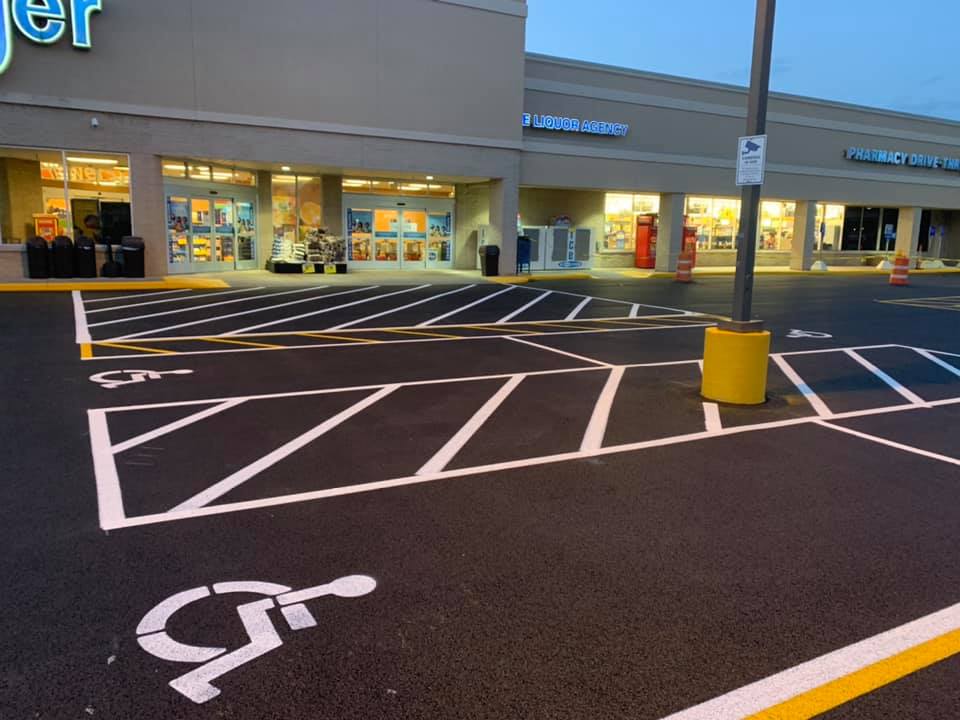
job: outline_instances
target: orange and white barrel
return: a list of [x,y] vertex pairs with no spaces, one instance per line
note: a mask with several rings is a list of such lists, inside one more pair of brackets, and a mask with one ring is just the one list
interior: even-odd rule
[[891,272],[889,283],[895,286],[907,286],[909,273],[909,258],[903,255],[898,255],[895,259],[893,268]]
[[687,252],[684,252],[679,255],[677,266],[675,282],[688,283],[692,282],[692,259],[691,254]]

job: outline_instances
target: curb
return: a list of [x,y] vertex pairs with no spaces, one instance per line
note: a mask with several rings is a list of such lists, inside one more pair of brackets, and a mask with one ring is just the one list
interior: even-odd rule
[[492,281],[504,284],[527,284],[533,282],[564,280],[589,280],[594,279],[594,276],[588,273],[555,273],[551,274],[520,276],[498,276],[495,278],[491,278]]
[[[769,272],[755,271],[755,276],[808,276],[824,277],[833,276],[856,277],[889,277],[890,271],[868,270],[870,271],[856,270],[800,271],[789,270],[791,271],[775,271]],[[627,271],[619,273],[623,276],[633,279],[671,279],[675,277],[675,273],[665,272],[639,273]],[[924,270],[910,269],[910,275],[945,275],[960,274],[960,268],[945,268]],[[698,277],[734,277],[736,273],[729,271],[694,270],[693,275],[694,281]]]
[[224,280],[204,278],[189,279],[185,278],[166,278],[159,280],[114,280],[110,279],[77,281],[78,280],[46,280],[0,283],[0,293],[29,292],[48,292],[99,291],[103,292],[118,291],[145,290],[213,289],[226,288],[230,287]]

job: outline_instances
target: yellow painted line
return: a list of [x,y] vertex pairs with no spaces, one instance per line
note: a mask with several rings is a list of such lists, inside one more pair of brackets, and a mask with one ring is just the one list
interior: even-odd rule
[[246,346],[256,347],[270,349],[281,349],[286,346],[281,345],[261,343],[212,337],[201,338],[202,341]]
[[513,327],[507,326],[472,326],[462,325],[463,329],[475,330],[485,332],[497,333],[500,335],[513,335],[517,334],[528,335],[542,335],[539,332],[526,330],[519,330]]
[[459,340],[463,339],[463,336],[439,333],[419,331],[399,329],[389,329],[387,330],[377,331],[379,332],[394,333],[415,336],[421,336],[430,337]]
[[807,720],[896,681],[908,675],[960,653],[960,629],[950,632],[809,691],[777,705],[745,718],[743,720]]
[[80,353],[81,359],[89,359],[93,357],[92,348],[91,343],[82,343],[80,346]]
[[97,341],[92,344],[95,346],[118,349],[129,350],[150,354],[171,355],[177,355],[177,352],[165,350],[118,343],[112,342]]
[[556,321],[552,322],[538,322],[524,323],[530,325],[548,327],[561,330],[570,329],[576,329],[594,332],[607,332],[606,328],[594,326],[585,326],[572,324],[568,324],[564,321]]
[[632,321],[614,320],[598,319],[594,322],[611,324],[619,326],[634,327],[659,327],[659,319],[655,320],[638,320]]
[[375,344],[381,341],[365,338],[351,337],[317,333],[303,332],[296,334],[303,336],[322,339],[326,339],[351,342]]
[[132,291],[145,290],[203,289],[229,288],[228,284],[222,280],[205,279],[179,279],[135,281],[67,281],[61,282],[39,281],[0,283],[0,292],[71,292],[75,291],[98,292]]

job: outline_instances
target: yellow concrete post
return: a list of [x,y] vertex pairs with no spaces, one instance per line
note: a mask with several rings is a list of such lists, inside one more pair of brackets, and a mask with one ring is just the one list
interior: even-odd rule
[[743,405],[756,405],[765,403],[769,353],[771,336],[769,331],[749,332],[735,332],[712,327],[706,330],[705,337],[702,394],[706,399],[718,402]]

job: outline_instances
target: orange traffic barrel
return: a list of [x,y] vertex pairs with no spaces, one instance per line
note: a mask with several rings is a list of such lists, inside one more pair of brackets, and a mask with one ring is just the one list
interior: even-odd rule
[[899,254],[895,259],[893,268],[890,277],[890,285],[899,286],[908,286],[909,264],[909,258]]
[[692,282],[692,258],[689,252],[684,252],[679,255],[677,266],[675,282],[688,283]]

